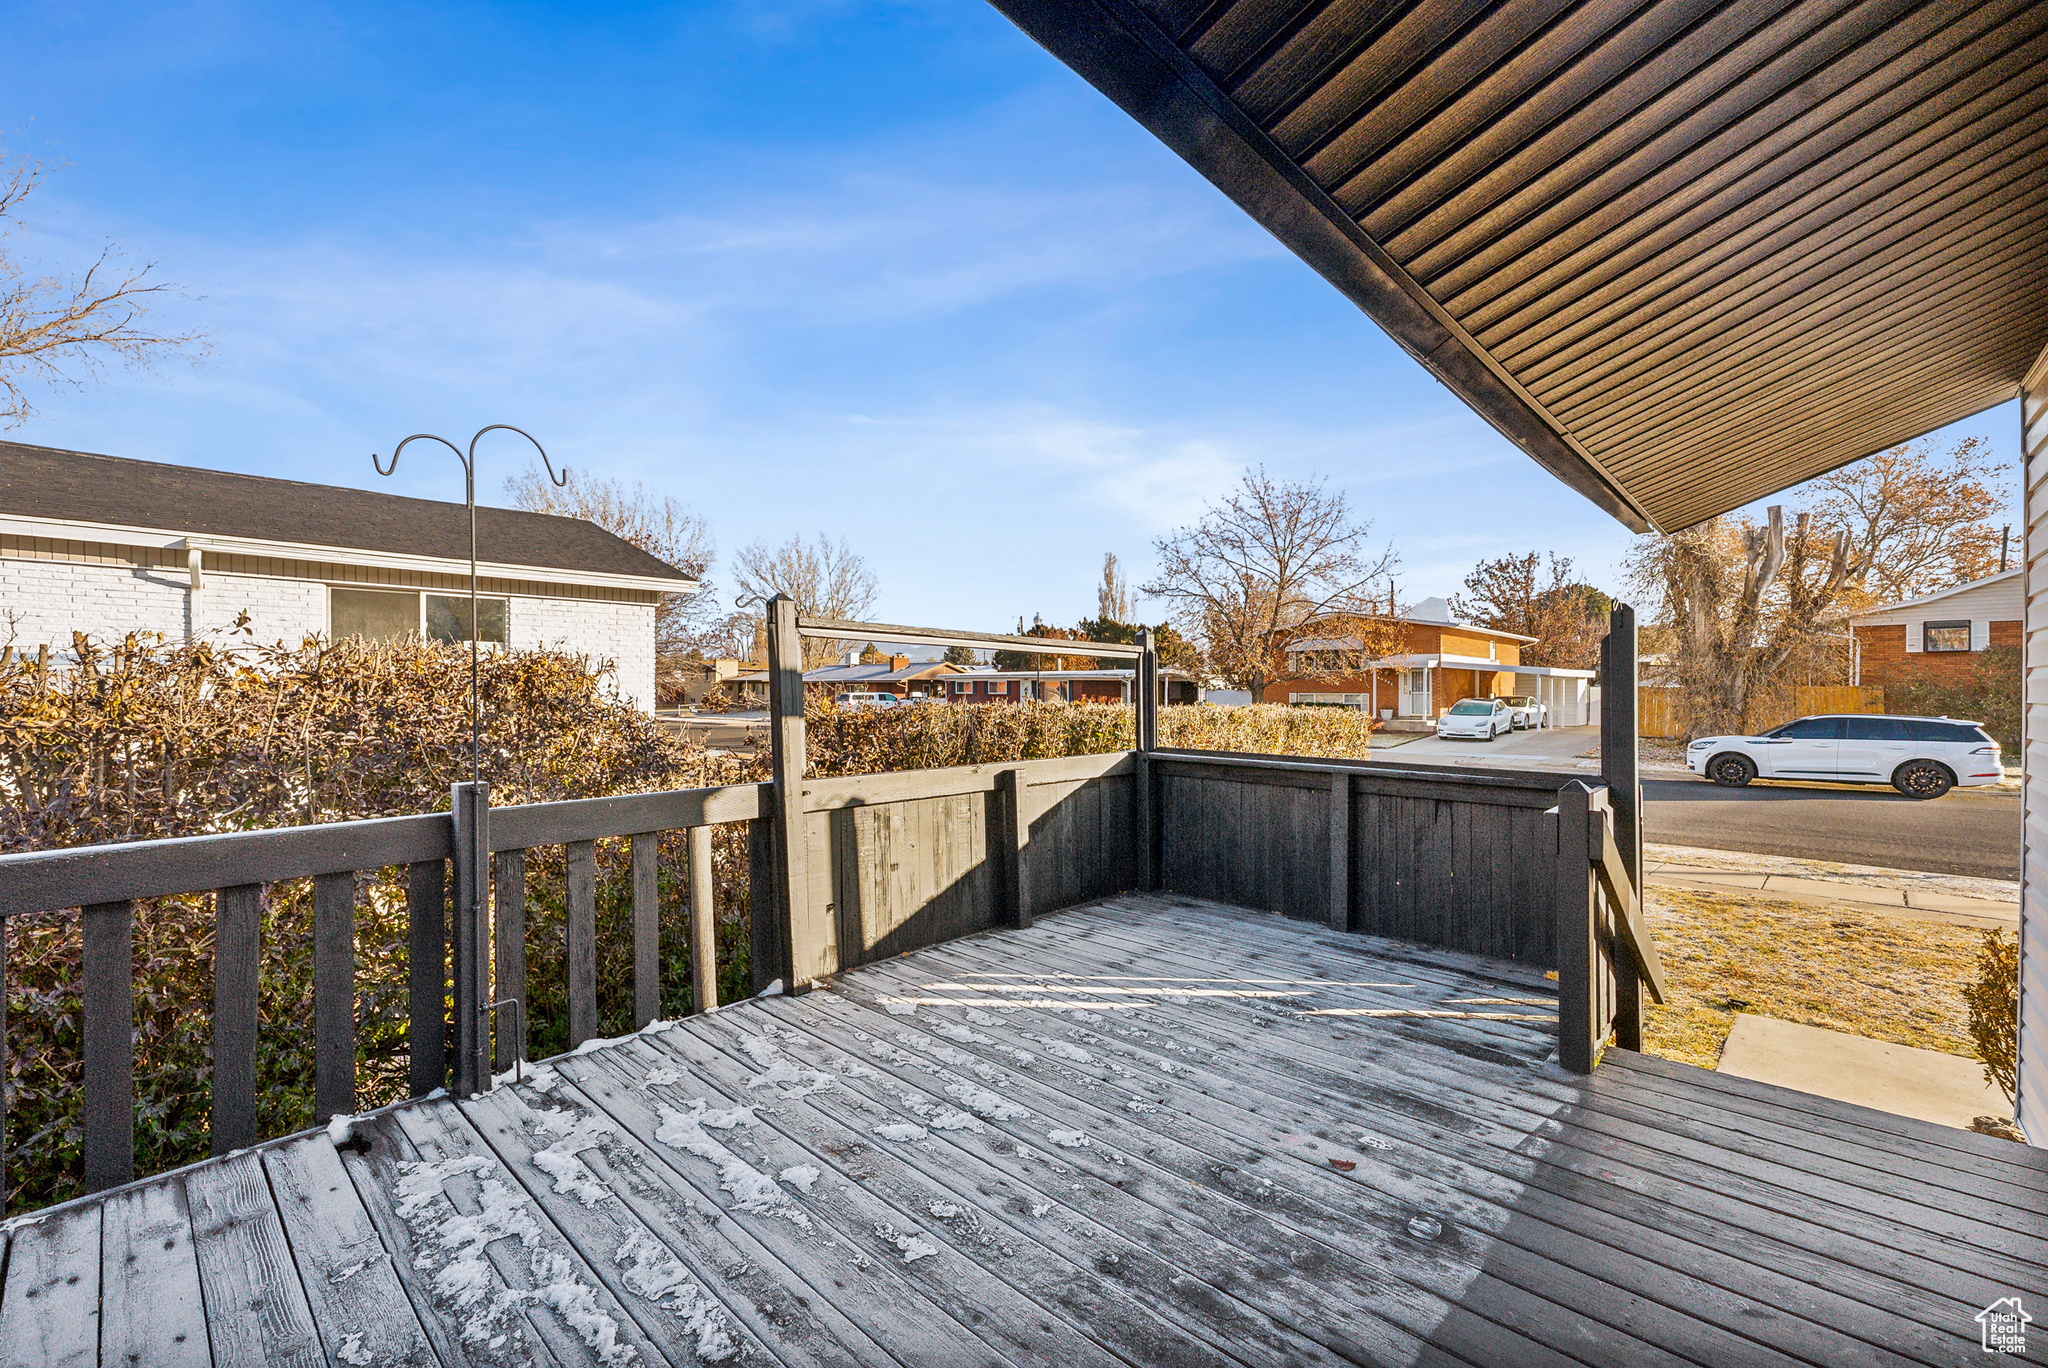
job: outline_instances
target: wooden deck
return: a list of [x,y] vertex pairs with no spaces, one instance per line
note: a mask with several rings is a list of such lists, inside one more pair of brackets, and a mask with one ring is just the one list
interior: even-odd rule
[[397,1107],[360,1121],[342,1146],[316,1132],[201,1165],[11,1225],[0,1308],[0,1365],[738,1363],[799,1365],[1202,1364],[1860,1364],[1981,1362],[1976,1312],[2048,1281],[2048,1163],[2038,1151],[1637,1056],[1615,1054],[1588,1080],[1556,1068],[1551,988],[1518,967],[1178,898],[1127,896],[862,968],[804,999],[762,999],[559,1059],[521,1087]]

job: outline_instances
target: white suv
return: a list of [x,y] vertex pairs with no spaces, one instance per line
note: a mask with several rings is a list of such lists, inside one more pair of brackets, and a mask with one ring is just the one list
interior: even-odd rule
[[844,709],[879,708],[888,708],[902,705],[904,701],[895,694],[883,692],[851,692],[838,696],[837,705]]
[[2005,777],[1998,743],[1975,722],[1958,719],[1859,714],[1799,718],[1759,737],[1706,737],[1689,743],[1687,768],[1721,785],[1741,787],[1756,778],[1821,780],[1856,783],[1889,783],[1908,798],[1939,798],[1953,787],[1993,785]]

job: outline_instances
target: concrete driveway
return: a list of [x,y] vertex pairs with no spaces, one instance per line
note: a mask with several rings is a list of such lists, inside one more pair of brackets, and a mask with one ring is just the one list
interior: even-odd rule
[[1595,726],[1509,732],[1489,741],[1439,738],[1430,734],[1417,735],[1416,739],[1390,745],[1401,733],[1378,733],[1373,739],[1373,758],[1394,763],[1409,759],[1441,764],[1497,765],[1514,768],[1580,768],[1576,757],[1598,744],[1600,730]]

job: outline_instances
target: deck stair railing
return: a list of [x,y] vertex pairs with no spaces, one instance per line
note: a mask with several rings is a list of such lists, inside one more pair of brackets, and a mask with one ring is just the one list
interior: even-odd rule
[[1617,1047],[1641,1050],[1644,989],[1660,1006],[1668,998],[1660,958],[1643,919],[1640,900],[1616,839],[1615,815],[1607,789],[1574,780],[1558,792],[1556,889],[1560,1065],[1573,1072],[1590,1073],[1610,1032]]
[[[620,836],[631,840],[633,1002],[636,1028],[660,1011],[656,845],[663,831],[686,830],[693,984],[699,1011],[717,1002],[711,828],[729,822],[756,822],[770,810],[762,785],[740,785],[490,808],[488,784],[457,784],[449,812],[0,855],[0,917],[79,908],[81,921],[84,1186],[89,1193],[130,1181],[134,1175],[134,907],[139,899],[212,892],[215,932],[210,1144],[216,1156],[256,1143],[256,1065],[262,886],[293,879],[311,879],[316,1121],[355,1110],[357,1092],[355,910],[360,875],[403,866],[408,920],[410,1093],[419,1098],[444,1085],[465,1096],[490,1086],[493,1016],[501,1071],[526,1053],[526,862],[534,847],[560,845],[565,849],[567,1027],[571,1048],[596,1035],[596,841]],[[0,1076],[5,1073],[4,991],[0,991]],[[750,845],[765,850],[757,828]]]

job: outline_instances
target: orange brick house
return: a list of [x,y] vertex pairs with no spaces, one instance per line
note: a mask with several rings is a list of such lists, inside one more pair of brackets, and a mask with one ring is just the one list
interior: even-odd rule
[[1860,671],[1855,682],[1867,684],[1922,682],[1965,684],[1971,680],[1983,651],[1992,646],[2020,647],[2024,602],[2021,566],[1941,592],[1858,615],[1851,620]]
[[[1397,621],[1399,640],[1394,652],[1340,676],[1276,681],[1266,686],[1262,702],[1342,705],[1426,722],[1463,698],[1524,694],[1541,697],[1561,725],[1583,724],[1590,672],[1521,666],[1521,649],[1537,639],[1453,620],[1446,599],[1426,599]],[[1354,639],[1302,640],[1289,647],[1290,654],[1334,652],[1356,656],[1360,642]]]

